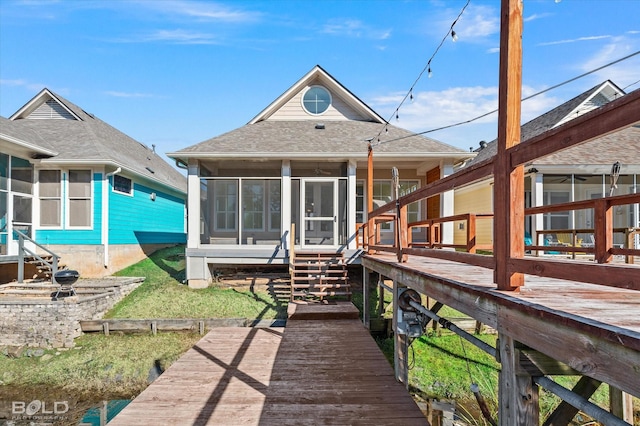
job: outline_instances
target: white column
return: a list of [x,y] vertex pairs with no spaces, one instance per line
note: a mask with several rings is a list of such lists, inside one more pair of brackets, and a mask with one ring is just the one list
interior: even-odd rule
[[282,179],[281,184],[281,197],[282,227],[281,231],[282,235],[281,239],[285,247],[288,251],[295,240],[294,236],[290,235],[292,219],[291,210],[291,167],[290,160],[282,160],[281,175]]
[[[450,190],[442,193],[441,198],[440,210],[441,217],[454,216],[454,191]],[[447,222],[442,224],[442,233],[441,238],[443,244],[454,244],[454,222]],[[443,164],[441,167],[441,179],[454,173],[453,164]]]
[[109,196],[110,192],[109,177],[114,174],[106,173],[106,168],[103,169],[102,190],[102,217],[101,240],[103,246],[104,254],[103,252],[104,257],[103,266],[108,268],[109,264]]
[[188,168],[188,178],[187,215],[187,248],[197,248],[200,244],[200,227],[201,217],[200,194],[201,190],[200,185],[200,180],[198,174],[198,166],[197,162],[190,161]]
[[355,232],[356,220],[356,186],[357,182],[356,177],[356,161],[350,160],[348,164],[347,173],[348,180],[347,181],[347,225],[347,242],[348,240],[347,249],[356,249],[357,245],[357,236]]
[[[544,206],[543,178],[543,174],[539,173],[531,174],[531,207]],[[531,229],[532,237],[532,241],[534,245],[544,245],[544,241],[538,241],[538,231],[544,228],[543,214],[536,214],[532,216],[532,225]],[[536,254],[540,254],[540,252],[536,252]]]

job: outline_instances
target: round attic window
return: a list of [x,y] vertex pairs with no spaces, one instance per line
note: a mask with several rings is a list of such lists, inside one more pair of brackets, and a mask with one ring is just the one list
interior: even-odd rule
[[328,90],[321,86],[311,86],[305,93],[302,100],[303,108],[309,113],[313,115],[318,115],[324,113],[328,109],[331,104],[331,96]]

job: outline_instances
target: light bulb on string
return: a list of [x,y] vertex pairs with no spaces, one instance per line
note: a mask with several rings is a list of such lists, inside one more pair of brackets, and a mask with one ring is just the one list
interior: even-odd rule
[[412,91],[412,89],[410,89],[410,101],[412,102],[414,101],[414,97]]
[[458,41],[458,37],[455,31],[453,29],[451,32],[451,35],[453,42],[457,42]]
[[429,65],[428,72],[428,78],[431,78],[432,76],[432,71]]
[[396,121],[399,121],[399,114],[400,113],[396,112],[396,117],[395,115]]
[[388,134],[388,128],[389,127],[385,126],[385,134]]

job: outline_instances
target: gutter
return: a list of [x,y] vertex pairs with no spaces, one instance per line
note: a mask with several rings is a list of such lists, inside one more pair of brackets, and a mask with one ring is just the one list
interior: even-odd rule
[[119,167],[112,172],[106,173],[103,182],[104,182],[102,194],[102,239],[104,250],[104,258],[103,263],[105,268],[108,268],[109,264],[109,201],[110,186],[109,183],[109,177],[113,176],[121,172],[123,168]]

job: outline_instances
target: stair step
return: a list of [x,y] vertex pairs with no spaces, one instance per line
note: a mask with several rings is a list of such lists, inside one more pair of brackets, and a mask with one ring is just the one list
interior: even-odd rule
[[292,296],[296,297],[317,296],[350,296],[353,294],[349,291],[339,292],[328,291],[330,292],[324,291],[310,291],[308,292],[296,292],[292,293]]

